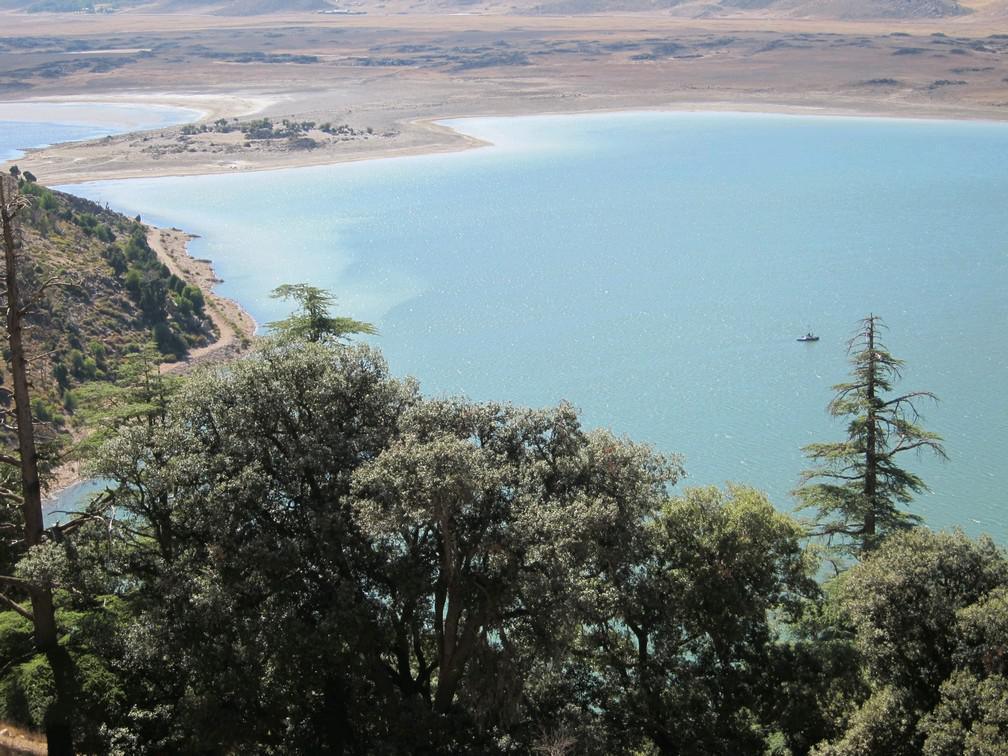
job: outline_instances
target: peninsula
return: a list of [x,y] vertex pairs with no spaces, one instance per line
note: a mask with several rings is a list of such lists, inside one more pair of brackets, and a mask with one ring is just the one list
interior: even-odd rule
[[839,10],[831,4],[758,3],[758,10],[673,3],[643,11],[603,2],[587,13],[566,4],[527,6],[484,2],[453,5],[357,2],[353,14],[324,13],[196,4],[177,14],[170,3],[125,8],[106,14],[1,12],[0,114],[20,103],[47,101],[130,101],[191,106],[207,114],[199,124],[57,146],[31,153],[17,161],[49,184],[142,176],[222,173],[320,164],[471,147],[476,142],[435,122],[448,117],[646,109],[716,109],[1005,120],[1008,112],[1008,4],[991,0],[965,0],[961,3],[852,3]]

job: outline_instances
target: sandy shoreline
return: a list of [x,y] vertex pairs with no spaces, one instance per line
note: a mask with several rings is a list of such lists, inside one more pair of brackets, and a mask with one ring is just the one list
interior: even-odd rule
[[129,109],[135,107],[176,108],[194,111],[199,114],[199,120],[208,120],[224,116],[244,116],[254,114],[276,102],[275,98],[244,96],[237,95],[229,96],[188,93],[116,93],[49,96],[44,98],[0,99],[0,111],[3,115],[2,120],[32,122],[59,121],[67,115],[66,106],[75,106],[73,123],[97,126],[130,127],[131,123],[122,123],[122,112],[115,112],[115,108]]
[[56,185],[70,185],[97,181],[229,174],[239,172],[254,172],[334,165],[352,162],[454,152],[485,146],[489,143],[441,125],[436,121],[453,119],[458,116],[449,116],[443,119],[419,119],[406,125],[411,134],[401,141],[374,147],[370,145],[355,146],[337,151],[326,151],[271,154],[263,152],[244,154],[239,158],[215,164],[200,163],[187,165],[185,161],[167,161],[157,164],[135,160],[116,160],[114,155],[121,141],[136,137],[135,132],[105,139],[66,143],[49,147],[26,150],[25,156],[10,161],[44,179],[45,183]]
[[[383,4],[360,15],[340,17],[295,12],[250,18],[126,13],[84,17],[0,13],[14,34],[28,37],[34,57],[28,62],[18,46],[0,39],[0,112],[47,103],[132,103],[192,108],[205,114],[195,127],[170,127],[33,150],[17,161],[49,185],[144,177],[205,175],[329,165],[354,161],[457,151],[482,144],[440,123],[446,119],[574,114],[641,110],[694,111],[699,110],[899,118],[1008,120],[1008,16],[981,12],[956,17],[860,20],[776,17],[753,12],[724,18],[679,18],[660,11],[569,16],[505,13],[477,4],[473,14],[414,13]],[[266,117],[282,130],[266,135],[248,122]],[[289,130],[286,121],[312,126]]]
[[204,294],[207,312],[217,328],[220,337],[210,345],[191,350],[184,361],[161,364],[161,373],[182,373],[198,365],[227,360],[239,354],[249,347],[257,329],[257,324],[250,314],[235,301],[216,294],[213,287],[221,281],[216,275],[210,260],[191,257],[188,251],[188,243],[194,236],[176,228],[167,229],[150,226],[148,230],[148,242],[159,258],[173,273],[188,283],[198,286]]
[[[533,116],[577,116],[640,112],[701,112],[744,113],[817,117],[874,118],[901,120],[931,120],[1008,122],[1008,112],[988,109],[921,107],[886,107],[879,103],[863,103],[850,107],[814,103],[708,102],[698,101],[651,105],[621,104],[583,109],[517,109],[492,112],[480,111],[447,112],[439,116],[417,118],[404,123],[402,131],[395,138],[305,152],[274,152],[253,148],[239,158],[213,162],[191,162],[183,158],[155,162],[141,159],[122,149],[123,143],[137,138],[138,132],[29,150],[23,157],[11,161],[43,178],[45,183],[63,185],[112,180],[210,175],[295,169],[373,160],[458,152],[492,144],[445,125],[444,121],[472,118],[517,118]],[[234,111],[214,110],[205,120]],[[248,103],[246,99],[237,96],[234,101]],[[161,133],[174,130],[166,128],[154,130]],[[178,107],[189,107],[174,99]]]

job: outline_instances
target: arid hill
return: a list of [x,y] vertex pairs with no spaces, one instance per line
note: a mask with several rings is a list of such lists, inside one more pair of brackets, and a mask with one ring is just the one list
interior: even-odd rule
[[0,8],[29,12],[202,14],[238,17],[313,12],[371,14],[404,13],[508,13],[522,15],[572,15],[622,13],[659,13],[690,18],[734,18],[748,16],[767,18],[812,18],[854,20],[886,19],[907,20],[953,17],[970,13],[976,8],[997,11],[1003,0],[512,0],[421,0],[403,5],[377,0],[155,0],[149,3],[138,0],[112,0],[108,2],[93,0],[0,0]]
[[30,13],[60,13],[109,14],[135,11],[145,13],[202,13],[227,16],[248,16],[278,13],[308,12],[331,9],[335,6],[326,0],[156,0],[152,3],[144,0],[112,0],[105,2],[101,0],[0,0],[0,9],[15,10]]
[[332,9],[334,5],[326,0],[165,0],[155,6],[159,12],[188,12],[203,10],[215,15],[230,16],[249,16],[282,13],[313,11]]
[[588,13],[664,11],[677,16],[703,18],[736,17],[742,15],[758,15],[768,17],[829,18],[842,19],[914,19],[950,17],[969,13],[970,9],[954,0],[641,0],[552,0],[537,6],[535,10],[542,13],[582,14]]

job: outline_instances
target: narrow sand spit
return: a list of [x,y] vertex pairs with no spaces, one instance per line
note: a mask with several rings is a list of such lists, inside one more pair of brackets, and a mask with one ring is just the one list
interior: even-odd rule
[[210,120],[223,116],[246,116],[256,113],[275,102],[275,98],[234,95],[214,95],[195,93],[147,93],[135,92],[126,94],[110,92],[98,95],[81,94],[53,95],[42,98],[28,98],[16,100],[0,100],[0,110],[4,121],[43,122],[70,122],[100,127],[107,126],[120,130],[125,129],[136,130],[146,114],[129,112],[134,108],[175,108],[192,110],[199,114],[199,119]]

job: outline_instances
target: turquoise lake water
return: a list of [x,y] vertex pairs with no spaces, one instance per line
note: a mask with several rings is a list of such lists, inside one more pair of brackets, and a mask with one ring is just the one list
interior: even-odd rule
[[[636,114],[465,120],[451,124],[496,146],[460,153],[251,174],[106,182],[67,188],[154,223],[174,225],[200,235],[190,252],[211,259],[225,281],[219,291],[242,302],[261,323],[286,314],[267,292],[281,282],[307,281],[333,290],[346,313],[377,323],[379,344],[396,373],[417,375],[426,392],[543,406],[567,399],[582,409],[587,426],[604,426],[685,457],[689,485],[741,481],[762,488],[785,510],[803,467],[802,444],[841,438],[845,427],[825,414],[831,386],[847,376],[845,344],[860,318],[873,311],[886,319],[889,349],[907,362],[902,389],[929,389],[942,397],[939,406],[922,405],[925,426],[944,435],[950,462],[905,460],[934,490],[913,505],[935,528],[955,525],[1008,542],[1008,521],[1002,484],[1008,423],[1008,285],[1008,126],[1000,124],[735,114]],[[817,344],[795,342],[810,327],[822,337]]]

